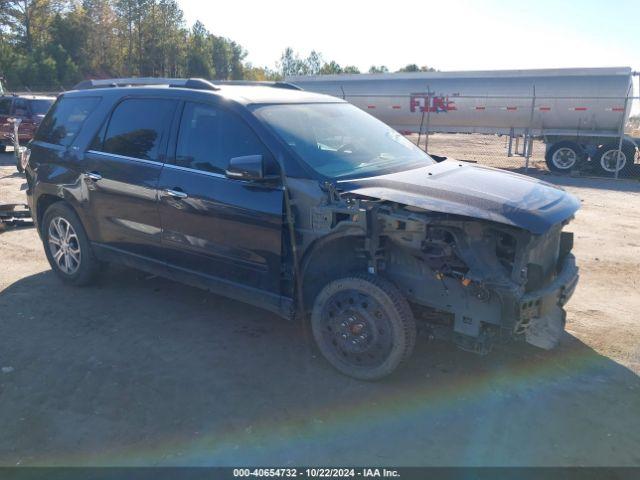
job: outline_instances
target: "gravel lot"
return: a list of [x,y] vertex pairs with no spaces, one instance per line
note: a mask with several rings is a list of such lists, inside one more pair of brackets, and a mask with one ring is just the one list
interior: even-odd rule
[[[575,252],[582,270],[581,282],[568,307],[568,331],[557,351],[545,352],[530,348],[505,348],[483,358],[422,338],[410,363],[390,379],[377,383],[362,383],[339,375],[306,346],[300,329],[261,310],[163,279],[120,268],[111,268],[95,287],[77,289],[62,285],[51,273],[36,233],[32,228],[0,232],[0,465],[236,465],[240,464],[297,465],[640,465],[640,301],[638,276],[640,256],[640,182],[619,180],[543,177],[561,184],[582,200],[582,208],[569,228],[576,233]],[[10,154],[0,155],[0,202],[22,201],[24,178],[15,172]]]

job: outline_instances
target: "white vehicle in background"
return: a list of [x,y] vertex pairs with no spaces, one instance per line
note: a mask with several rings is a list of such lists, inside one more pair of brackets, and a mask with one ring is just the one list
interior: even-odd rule
[[286,81],[310,91],[336,96],[344,99],[375,116],[403,134],[418,133],[472,133],[510,135],[509,156],[512,152],[512,139],[523,138],[523,150],[517,153],[529,158],[533,138],[541,138],[546,144],[546,161],[550,170],[559,173],[567,173],[584,161],[589,160],[603,173],[628,172],[633,166],[639,139],[624,136],[619,157],[620,137],[630,113],[631,105],[633,71],[627,67],[611,68],[557,69],[459,72],[425,72],[390,74],[352,74],[288,77]]

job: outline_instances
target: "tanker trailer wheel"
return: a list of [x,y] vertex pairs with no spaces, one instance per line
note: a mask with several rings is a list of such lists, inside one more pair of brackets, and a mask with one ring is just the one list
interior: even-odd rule
[[412,353],[416,338],[416,324],[411,310],[407,301],[394,285],[382,278],[367,274],[350,276],[333,281],[324,287],[315,299],[311,320],[313,336],[318,348],[331,365],[344,374],[362,380],[377,380],[389,375]]
[[625,175],[629,175],[633,168],[636,151],[636,147],[632,142],[624,141],[618,159],[618,143],[616,142],[604,145],[598,149],[594,159],[595,166],[601,174],[608,176],[615,175],[616,167],[619,169],[619,174]]
[[584,158],[584,151],[577,143],[569,141],[560,141],[560,142],[553,144],[548,150],[545,156],[546,163],[550,171],[560,174],[569,174],[575,166]]

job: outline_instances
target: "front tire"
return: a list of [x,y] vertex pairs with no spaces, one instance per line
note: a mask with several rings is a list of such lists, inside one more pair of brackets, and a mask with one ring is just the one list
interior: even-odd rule
[[54,272],[65,282],[77,286],[88,285],[95,280],[100,266],[91,249],[90,243],[81,222],[71,207],[61,202],[57,202],[50,206],[46,211],[43,217],[42,228],[44,248],[47,258]]
[[408,303],[396,287],[383,278],[371,275],[356,275],[336,280],[325,286],[318,295],[314,303],[311,320],[313,335],[318,348],[331,365],[344,374],[362,380],[378,380],[392,373],[412,352],[415,345],[416,333],[416,324]]
[[569,174],[578,164],[584,157],[583,149],[577,143],[569,141],[560,141],[549,148],[545,156],[545,160],[548,168],[551,171],[558,174]]

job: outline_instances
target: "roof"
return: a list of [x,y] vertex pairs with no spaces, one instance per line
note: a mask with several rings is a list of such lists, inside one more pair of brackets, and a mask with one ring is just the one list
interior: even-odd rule
[[340,103],[344,101],[331,96],[305,91],[291,85],[275,82],[230,82],[226,81],[215,83],[200,79],[131,78],[127,79],[89,80],[80,83],[70,92],[74,95],[94,95],[98,92],[118,96],[129,93],[180,91],[202,98],[211,95],[232,100],[243,105],[258,104],[303,103]]
[[257,86],[221,85],[219,91],[215,93],[245,105],[253,104],[288,103],[342,103],[344,101],[331,96],[300,90],[283,89],[264,86]]

